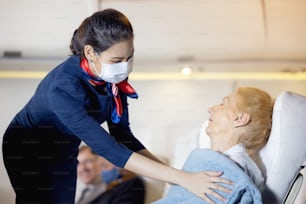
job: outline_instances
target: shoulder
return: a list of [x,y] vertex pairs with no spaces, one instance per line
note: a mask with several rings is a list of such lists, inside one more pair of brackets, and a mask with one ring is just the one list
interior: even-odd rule
[[79,57],[75,56],[72,56],[60,64],[53,70],[49,73],[54,77],[54,81],[56,82],[60,82],[63,80],[70,80],[84,78],[82,74],[82,73],[80,65],[80,61]]
[[79,64],[80,64],[80,60],[78,56],[71,56],[52,70],[46,77],[44,80],[48,83],[50,89],[55,92],[59,91],[63,91],[69,93],[76,93],[81,94],[83,89],[84,91],[84,86],[88,86],[89,84],[87,80],[85,75],[82,72],[82,70]]
[[261,187],[261,186],[264,182],[264,178],[262,173],[258,166],[248,154],[245,149],[242,145],[235,145],[234,147],[229,150],[231,151],[227,151],[229,157],[233,160],[240,166],[256,185],[257,187]]
[[71,56],[59,64],[49,72],[43,80],[44,81],[50,81],[55,82],[60,81],[64,79],[80,78],[84,78],[84,76],[82,74],[81,68],[79,64],[80,64],[80,60],[79,57],[75,56]]

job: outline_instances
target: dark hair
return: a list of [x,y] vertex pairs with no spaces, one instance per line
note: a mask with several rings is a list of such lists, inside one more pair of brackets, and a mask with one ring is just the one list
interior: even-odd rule
[[84,45],[91,45],[96,52],[98,53],[102,52],[106,50],[116,43],[126,40],[130,40],[134,37],[132,25],[131,24],[126,16],[120,12],[114,9],[107,9],[100,11],[96,12],[92,15],[86,18],[81,24],[74,32],[70,45],[70,49],[73,55],[84,56]]

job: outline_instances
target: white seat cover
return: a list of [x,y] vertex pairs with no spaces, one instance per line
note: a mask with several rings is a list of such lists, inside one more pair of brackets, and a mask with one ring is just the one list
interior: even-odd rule
[[264,203],[268,203],[271,204],[276,203],[278,204],[283,202],[292,183],[297,173],[306,162],[306,97],[293,92],[286,91],[279,95],[276,99],[273,112],[272,128],[269,140],[265,147],[260,152],[260,156],[262,163],[261,167],[267,178],[266,185],[267,187],[263,193],[263,197]]

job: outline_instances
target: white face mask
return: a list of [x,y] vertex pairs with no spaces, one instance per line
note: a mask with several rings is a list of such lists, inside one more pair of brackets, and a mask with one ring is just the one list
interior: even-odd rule
[[103,62],[100,60],[101,66],[101,71],[99,74],[95,67],[93,63],[93,66],[98,76],[98,77],[107,82],[113,83],[116,84],[121,82],[126,79],[131,72],[132,70],[133,59],[132,57],[126,62],[121,62],[112,64],[108,64]]

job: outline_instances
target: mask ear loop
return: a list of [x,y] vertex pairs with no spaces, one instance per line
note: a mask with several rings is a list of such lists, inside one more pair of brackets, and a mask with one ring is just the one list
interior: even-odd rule
[[133,70],[133,57],[132,57],[127,61],[128,65],[128,73],[130,74]]
[[[99,77],[100,77],[100,75],[97,69],[96,68],[95,64],[94,64],[93,60],[89,59],[91,60],[88,60],[92,66],[96,75]],[[99,59],[99,56],[97,52],[96,51],[94,52],[98,59]],[[101,72],[102,74],[102,70],[101,68]]]

